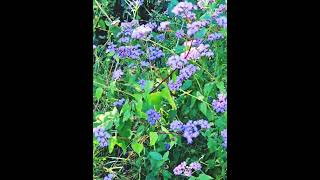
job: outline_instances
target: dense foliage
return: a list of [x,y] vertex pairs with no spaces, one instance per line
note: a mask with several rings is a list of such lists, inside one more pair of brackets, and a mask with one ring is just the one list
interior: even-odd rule
[[227,163],[227,20],[227,10],[226,1],[218,0],[163,1],[123,0],[94,0],[93,39],[94,85],[93,124],[94,128],[93,151],[93,167],[94,179],[192,179],[204,180],[209,179],[226,179]]

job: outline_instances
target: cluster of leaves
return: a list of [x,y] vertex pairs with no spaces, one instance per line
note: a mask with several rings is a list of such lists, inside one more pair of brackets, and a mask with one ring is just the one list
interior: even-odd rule
[[[114,52],[105,52],[109,42],[120,46],[118,34],[121,30],[119,21],[109,14],[116,14],[109,11],[116,5],[117,1],[94,0],[93,39],[95,47],[93,51],[94,68],[94,82],[93,127],[102,127],[111,134],[107,147],[101,148],[96,138],[93,139],[94,150],[93,159],[93,167],[94,179],[102,179],[108,174],[114,174],[114,179],[187,179],[185,176],[177,176],[173,174],[173,169],[182,162],[199,162],[203,165],[201,171],[195,172],[189,179],[226,179],[227,161],[227,151],[222,145],[223,141],[220,132],[227,127],[227,112],[217,114],[211,104],[212,100],[217,98],[218,93],[227,93],[227,55],[227,34],[226,29],[219,27],[215,22],[206,27],[201,28],[192,38],[206,40],[211,33],[220,33],[225,37],[219,40],[210,42],[210,49],[215,52],[213,57],[203,57],[197,60],[191,60],[190,63],[200,68],[190,79],[183,82],[182,87],[176,91],[170,91],[167,81],[162,81],[170,75],[173,80],[180,74],[176,71],[172,73],[172,69],[166,65],[168,58],[174,54],[180,54],[188,51],[188,47],[182,44],[191,38],[187,37],[179,39],[175,36],[176,31],[186,28],[186,21],[175,16],[171,11],[178,4],[177,0],[168,2],[162,1],[157,1],[159,7],[168,7],[167,14],[163,14],[162,10],[149,12],[154,22],[170,21],[170,30],[165,32],[165,39],[160,42],[155,39],[156,35],[164,34],[155,30],[151,33],[151,39],[131,39],[127,45],[140,45],[142,50],[146,52],[148,47],[154,46],[159,48],[164,52],[164,56],[154,61],[149,61],[147,55],[142,55],[139,59],[121,58]],[[201,135],[195,139],[192,144],[188,144],[182,134],[170,131],[170,123],[175,120],[179,120],[185,123],[189,120],[197,120],[206,119],[211,123],[211,128],[201,131]],[[194,10],[198,20],[210,20],[212,14],[219,5],[225,2],[217,0],[210,4],[206,10]],[[147,122],[148,117],[146,113],[150,109],[154,109],[162,115],[154,127]],[[119,80],[113,80],[112,75],[116,69],[122,69],[124,74]],[[121,99],[125,99],[123,106],[114,106],[113,103]],[[148,61],[151,65],[147,67],[141,67],[141,61]],[[130,12],[131,19],[139,19],[139,12],[135,15]],[[144,88],[138,83],[141,79],[145,80]],[[145,0],[144,5],[153,2]],[[198,1],[189,1],[196,5]],[[125,6],[125,0],[120,2]]]

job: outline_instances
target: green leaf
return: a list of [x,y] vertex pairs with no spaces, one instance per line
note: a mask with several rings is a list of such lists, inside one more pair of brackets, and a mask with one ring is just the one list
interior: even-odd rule
[[151,91],[153,86],[153,82],[151,81],[147,81],[145,82],[145,86],[144,91],[145,89],[144,97],[148,97],[147,96]]
[[126,102],[123,106],[121,110],[121,113],[119,114],[123,114],[123,121],[127,121],[130,117],[131,106],[130,106],[128,101],[126,101]]
[[213,138],[208,138],[208,140],[207,145],[210,153],[213,153],[215,149],[215,145],[214,140]]
[[114,81],[113,80],[110,84],[109,89],[112,95],[113,93],[114,95],[114,91],[116,90],[116,82]]
[[200,174],[198,178],[200,180],[207,180],[214,179],[212,177],[205,174]]
[[227,124],[227,119],[225,114],[224,116],[222,116],[216,119],[216,126],[219,127],[217,128],[221,130],[226,128]]
[[197,178],[193,176],[192,176],[187,180],[196,180]]
[[201,16],[200,19],[201,20],[210,20],[212,18],[210,14],[210,12],[207,12]]
[[173,98],[172,97],[170,93],[170,91],[166,83],[165,86],[165,87],[161,92],[162,97],[167,100],[173,109],[176,110],[177,108]]
[[124,154],[127,152],[127,145],[126,141],[118,139],[117,138],[117,143],[116,144],[120,147],[121,147],[122,150]]
[[209,83],[205,84],[204,89],[204,96],[207,98],[209,95],[211,91],[214,86],[214,83],[210,82],[212,83]]
[[142,146],[144,145],[136,142],[133,142],[131,146],[134,152],[136,152],[140,157],[140,154],[142,151],[144,147]]
[[160,153],[152,151],[153,152],[149,152],[149,156],[154,160],[161,161],[162,159],[162,155]]
[[111,137],[113,138],[109,138],[109,142],[108,149],[110,154],[111,154],[113,150],[115,145],[116,145],[116,141],[117,141],[115,137]]
[[115,51],[112,51],[108,53],[107,56],[108,57],[113,57],[115,55]]
[[151,132],[149,133],[150,139],[150,146],[156,145],[155,144],[158,139],[158,135],[157,132]]
[[201,38],[205,37],[207,30],[206,28],[202,28],[197,32],[195,33],[194,37],[197,38],[201,39]]
[[197,93],[197,98],[200,100],[204,100],[204,96],[198,91],[197,91],[196,95]]
[[162,173],[164,180],[166,180],[171,179],[172,175],[173,174],[168,171],[168,170],[164,170]]
[[175,47],[174,50],[176,53],[176,54],[180,54],[185,51],[185,46],[181,46],[179,45]]
[[132,134],[131,129],[132,121],[129,120],[125,122],[120,122],[121,125],[117,128],[118,131],[120,136],[129,138],[131,135]]
[[140,125],[136,132],[135,138],[136,137],[142,135],[145,129],[145,126],[144,125]]
[[106,28],[105,21],[104,23],[103,19],[100,19],[99,22],[98,22],[100,27],[105,30]]
[[104,125],[105,130],[107,130],[111,129],[113,125],[113,121],[107,121]]
[[147,96],[147,102],[151,104],[148,106],[152,106],[149,108],[153,107],[151,108],[155,107],[156,110],[159,110],[161,106],[162,97],[160,92],[155,92],[157,93],[152,93]]
[[98,101],[101,97],[103,92],[103,89],[100,87],[96,89],[96,91],[95,96],[97,100],[98,98]]
[[206,104],[202,102],[203,103],[199,104],[199,108],[202,113],[206,116],[207,116],[207,104]]
[[167,161],[168,160],[169,160],[168,156],[169,158],[169,151],[167,151],[163,156],[163,162]]
[[190,80],[186,80],[183,84],[181,88],[183,89],[181,90],[187,90],[190,86],[191,88],[192,82],[191,80]]
[[223,82],[219,82],[215,85],[217,85],[217,87],[220,91],[224,91],[225,90],[224,83]]

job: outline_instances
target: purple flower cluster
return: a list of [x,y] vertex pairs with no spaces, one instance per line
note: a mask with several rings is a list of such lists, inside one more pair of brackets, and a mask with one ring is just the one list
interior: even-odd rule
[[139,86],[140,84],[141,89],[144,89],[146,81],[143,79],[142,79],[138,81]]
[[224,142],[223,142],[222,146],[225,148],[227,148],[227,129],[223,129],[225,130],[221,131],[221,133],[220,133],[222,137]]
[[196,162],[191,163],[188,167],[185,161],[183,161],[183,162],[176,167],[175,167],[173,171],[175,175],[183,175],[189,177],[191,176],[193,172],[192,172],[193,170],[196,171],[200,170],[202,166],[201,165],[200,163]]
[[149,26],[143,25],[140,26],[134,29],[131,35],[132,38],[139,39],[146,38],[152,30]]
[[122,22],[121,25],[121,32],[117,34],[117,38],[118,37],[122,36],[121,37],[119,40],[120,43],[125,43],[129,42],[133,31],[133,28],[137,27],[138,25],[139,27],[139,22],[137,20],[133,20],[130,22]]
[[220,33],[214,33],[209,35],[208,34],[208,39],[206,40],[210,41],[214,41],[220,39],[224,38],[222,37],[224,36]]
[[199,0],[197,3],[197,4],[199,7],[199,8],[203,10],[204,9],[208,8],[208,5],[211,3],[215,2],[215,0]]
[[165,143],[165,147],[167,151],[168,150],[170,149],[170,144],[169,143]]
[[192,47],[187,51],[181,54],[180,57],[181,58],[183,58],[187,60],[191,60],[192,59],[197,60],[204,56],[210,57],[214,55],[214,53],[208,48],[211,46],[207,45],[201,44],[197,47]]
[[198,52],[199,52],[201,57],[204,56],[211,57],[215,54],[208,48],[211,46],[207,45],[201,44],[197,47]]
[[142,67],[146,67],[150,66],[150,63],[146,61],[141,61],[140,63]]
[[120,46],[120,47],[116,49],[116,51],[120,58],[124,58],[128,57],[134,59],[136,59],[141,58],[139,57],[145,53],[140,49],[140,45],[136,45],[134,46]]
[[122,43],[127,43],[131,40],[130,39],[129,37],[121,37],[120,39],[119,37],[119,42]]
[[194,6],[192,3],[188,2],[184,1],[186,2],[180,2],[172,9],[172,13],[173,13],[177,16],[191,20],[195,19],[196,16],[195,15],[192,11],[192,10],[197,9],[197,6]]
[[157,26],[158,25],[154,22],[147,22],[149,23],[145,24],[145,26],[151,28],[153,31]]
[[212,101],[212,105],[215,110],[215,111],[219,113],[220,112],[222,113],[226,111],[227,107],[227,102],[226,95],[222,94],[224,93],[219,93],[221,94],[218,94],[218,99],[216,99]]
[[122,78],[120,77],[124,74],[123,73],[121,69],[117,69],[119,70],[115,70],[113,73],[113,74],[112,78],[115,80],[118,80],[120,78]]
[[183,38],[183,37],[185,34],[183,30],[178,30],[178,32],[177,30],[175,34],[178,39]]
[[115,44],[112,43],[114,42],[108,42],[107,45],[108,45],[106,49],[106,53],[113,52],[115,52],[117,48]]
[[168,85],[170,90],[172,91],[177,90],[181,87],[184,80],[189,79],[197,70],[199,68],[191,64],[190,64],[188,65],[182,69],[181,69],[179,74],[176,80],[176,82],[175,82],[172,80],[169,81]]
[[224,16],[216,19],[218,25],[226,29],[227,27],[227,18]]
[[152,46],[148,48],[148,59],[151,61],[153,61],[164,56],[164,54],[161,49],[157,48],[159,47],[154,47]]
[[181,57],[177,55],[172,55],[174,56],[169,57],[167,63],[165,63],[173,69],[173,70],[178,69],[182,69],[184,65],[188,64],[187,63],[187,60],[183,58],[179,58]]
[[156,124],[156,120],[157,122],[161,117],[161,115],[153,109],[150,109],[146,112],[148,116],[147,120],[151,125],[155,125]]
[[158,31],[166,31],[170,29],[169,24],[170,26],[170,21],[163,21],[165,22],[161,22],[159,28],[158,26]]
[[113,174],[107,174],[109,175],[105,176],[103,180],[112,180],[114,176]]
[[208,123],[208,121],[200,119],[201,120],[194,121],[190,120],[185,124],[184,124],[180,121],[176,120],[171,123],[170,126],[170,130],[173,131],[179,132],[183,132],[183,138],[184,136],[187,140],[187,143],[190,144],[194,141],[192,140],[200,135],[199,130],[204,129],[208,129],[212,126]]
[[219,5],[219,6],[215,11],[212,16],[213,18],[217,18],[223,11],[227,9],[227,6],[222,4]]
[[165,40],[165,34],[160,34],[156,36],[155,39],[161,42]]
[[144,0],[136,0],[132,1],[129,1],[130,9],[136,9],[134,8],[139,7],[143,4]]
[[124,104],[125,100],[124,98],[121,99],[113,103],[114,106],[120,107]]
[[199,29],[208,25],[209,23],[209,21],[196,21],[190,24],[187,24],[187,34],[189,37],[193,35],[198,31],[199,31]]
[[93,129],[94,134],[98,141],[100,145],[100,147],[107,147],[109,143],[108,140],[111,136],[108,132],[107,133],[103,127],[98,127]]

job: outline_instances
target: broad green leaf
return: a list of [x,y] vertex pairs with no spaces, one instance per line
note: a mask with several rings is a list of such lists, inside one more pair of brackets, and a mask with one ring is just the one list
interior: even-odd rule
[[186,90],[190,87],[192,86],[192,81],[190,80],[186,80],[183,84],[181,88],[182,90]]
[[159,110],[161,106],[162,97],[160,92],[155,92],[157,93],[152,93],[147,96],[147,98],[148,96],[147,101],[151,103],[151,107],[155,107],[156,110]]
[[117,141],[115,137],[111,137],[113,138],[109,138],[109,142],[108,149],[110,154],[111,154],[114,148],[114,146],[115,146]]
[[207,180],[214,179],[212,177],[205,174],[200,174],[198,178],[200,180]]
[[150,146],[156,145],[155,144],[158,139],[158,135],[157,132],[151,132],[149,133],[150,139]]
[[225,90],[224,83],[223,82],[219,82],[216,84],[218,89],[223,92]]
[[135,138],[136,137],[142,135],[145,129],[145,126],[144,125],[140,125],[136,132]]
[[120,120],[120,124],[121,124],[117,129],[119,133],[120,136],[129,138],[131,135],[132,134],[131,129],[132,121],[129,120],[125,122],[121,122]]
[[199,108],[202,113],[206,116],[207,114],[207,104],[202,102],[203,103],[199,104]]
[[161,161],[162,159],[162,155],[160,153],[152,151],[153,152],[149,152],[149,156],[154,160]]
[[210,12],[207,12],[201,16],[200,19],[201,20],[208,20],[212,19],[211,14],[210,16]]
[[123,106],[121,110],[121,113],[119,114],[123,114],[123,121],[127,121],[130,117],[131,105],[130,107],[129,101],[126,101],[126,102]]
[[98,101],[101,97],[103,92],[103,89],[100,87],[96,89],[96,91],[95,96],[97,100],[98,98]]
[[118,139],[117,140],[116,144],[120,147],[121,147],[122,150],[124,154],[127,152],[127,145],[126,141]]
[[204,96],[207,98],[209,95],[211,91],[214,86],[214,83],[207,83],[206,85],[205,83],[204,90]]
[[104,23],[103,19],[100,19],[99,22],[99,26],[103,29],[105,30],[106,28],[105,21]]
[[167,100],[173,109],[176,110],[177,108],[173,98],[172,97],[170,93],[170,91],[167,85],[168,84],[165,84],[165,88],[161,91],[162,97]]
[[197,32],[195,33],[194,37],[200,39],[204,37],[205,37],[207,30],[206,28],[202,28]]
[[146,97],[151,91],[154,83],[152,82],[154,81],[146,81],[145,84],[144,92],[145,90],[144,97]]
[[113,125],[113,121],[107,121],[104,125],[105,130],[107,130],[111,129]]
[[172,172],[171,174],[168,170],[164,170],[162,173],[164,180],[167,180],[172,178]]
[[197,93],[197,98],[200,100],[204,100],[204,96],[198,91],[197,91],[196,95]]
[[167,161],[168,160],[169,160],[168,156],[169,158],[169,151],[167,151],[163,156],[163,162]]
[[136,152],[140,157],[140,154],[142,151],[144,147],[142,146],[144,145],[136,142],[133,142],[131,146],[134,152]]
[[212,138],[208,138],[207,145],[210,153],[214,152],[215,148],[215,146],[214,139]]
[[193,176],[192,176],[187,180],[196,180],[197,178]]
[[179,45],[175,47],[174,50],[176,53],[177,54],[182,54],[180,53],[185,52],[185,46],[181,46]]
[[[196,99],[195,98],[191,98],[190,109],[192,109],[196,101]],[[191,94],[195,96],[195,93],[194,92]]]

